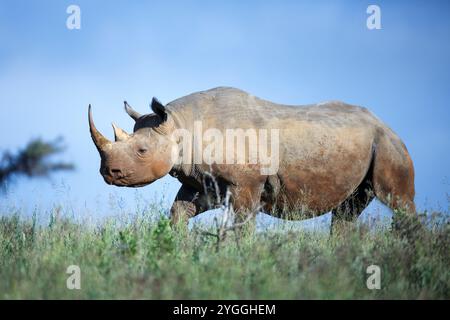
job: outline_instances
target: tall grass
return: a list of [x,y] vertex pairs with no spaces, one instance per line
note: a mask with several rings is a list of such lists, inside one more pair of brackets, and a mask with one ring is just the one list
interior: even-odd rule
[[[257,233],[247,230],[237,233],[232,232],[217,246],[216,239],[194,229],[190,230],[180,227],[172,228],[165,217],[154,219],[154,212],[146,212],[123,224],[110,220],[96,226],[88,226],[55,216],[45,225],[36,223],[36,219],[21,219],[18,215],[0,218],[0,299],[109,299],[345,299],[365,299],[382,298],[405,299],[450,299],[450,229],[447,218],[425,228],[417,228],[413,225],[404,225],[401,233],[383,229],[371,230],[362,225],[356,230],[335,234],[331,237],[326,233],[266,231]],[[68,265],[78,265],[81,270],[81,290],[69,290],[66,286]],[[381,268],[381,290],[369,290],[365,284],[369,275],[365,272],[370,264]]]

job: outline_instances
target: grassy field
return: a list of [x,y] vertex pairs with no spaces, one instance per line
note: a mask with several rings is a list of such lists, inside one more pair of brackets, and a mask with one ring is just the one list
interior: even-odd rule
[[[399,299],[450,299],[450,228],[447,220],[422,228],[415,222],[405,223],[400,234],[385,229],[371,230],[363,224],[356,230],[336,234],[331,237],[326,233],[266,231],[255,233],[245,229],[241,233],[229,232],[225,240],[217,244],[217,239],[196,230],[188,231],[182,228],[172,228],[166,218],[154,219],[155,213],[147,212],[135,217],[126,223],[119,223],[111,220],[95,227],[53,217],[47,224],[39,224],[33,219],[22,219],[17,216],[0,218],[0,298],[5,299],[109,299],[360,299],[388,298]],[[78,265],[81,271],[81,290],[69,290],[66,286],[68,265]],[[369,290],[366,285],[369,265],[378,265],[381,271],[381,290]]]

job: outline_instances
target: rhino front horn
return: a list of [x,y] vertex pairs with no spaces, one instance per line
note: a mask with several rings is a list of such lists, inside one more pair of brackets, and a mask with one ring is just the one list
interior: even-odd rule
[[111,141],[110,141],[99,132],[96,128],[94,124],[93,118],[92,116],[91,105],[89,104],[88,110],[88,114],[89,126],[92,139],[98,150],[99,151],[103,151],[107,146],[111,145]]
[[112,123],[113,131],[114,129],[115,140],[116,142],[121,141],[125,141],[129,138],[129,134],[119,127]]

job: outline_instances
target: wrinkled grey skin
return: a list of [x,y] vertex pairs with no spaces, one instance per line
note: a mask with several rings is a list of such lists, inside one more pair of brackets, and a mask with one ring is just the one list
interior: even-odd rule
[[[391,208],[415,212],[414,199],[414,171],[412,161],[404,144],[392,130],[365,108],[334,101],[312,105],[292,106],[277,104],[256,97],[235,88],[220,87],[206,91],[194,93],[171,102],[164,106],[154,99],[151,104],[154,114],[140,115],[126,104],[126,111],[135,120],[134,133],[130,135],[115,126],[116,142],[110,142],[96,130],[90,114],[91,134],[101,156],[101,173],[107,183],[119,186],[136,187],[146,185],[168,174],[177,178],[182,184],[171,209],[172,222],[183,221],[213,207],[215,191],[209,175],[215,176],[221,197],[230,189],[233,208],[240,212],[253,212],[258,208],[274,216],[290,219],[290,211],[301,210],[301,218],[307,218],[333,211],[332,223],[339,221],[353,221],[371,201],[375,197]],[[209,128],[216,128],[223,131],[234,128],[279,129],[279,169],[277,173],[269,176],[261,174],[260,165],[192,164],[177,165],[171,155],[172,148],[178,142],[172,135],[174,130],[182,128],[193,132],[195,120],[202,120],[203,132]]]

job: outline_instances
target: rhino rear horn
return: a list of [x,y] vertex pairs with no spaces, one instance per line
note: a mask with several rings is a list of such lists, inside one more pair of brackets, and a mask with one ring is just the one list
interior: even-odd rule
[[121,141],[125,141],[130,137],[128,133],[119,127],[112,123],[113,131],[114,129],[115,140],[116,142]]
[[133,109],[127,102],[128,101],[124,101],[124,106],[125,110],[130,117],[136,121],[142,116],[142,115]]
[[92,139],[98,150],[98,151],[102,151],[109,145],[111,145],[111,141],[109,140],[100,133],[96,128],[93,120],[91,108],[91,106],[89,103],[88,112],[88,118],[90,131]]

